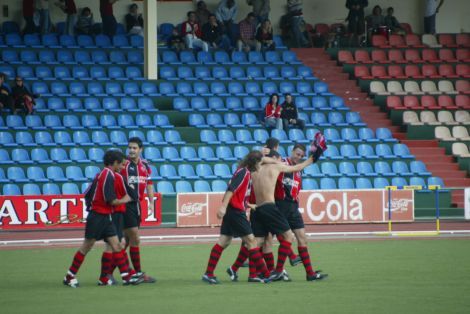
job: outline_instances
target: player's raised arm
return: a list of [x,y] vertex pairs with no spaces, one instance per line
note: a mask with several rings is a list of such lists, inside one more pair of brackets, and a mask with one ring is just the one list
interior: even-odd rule
[[294,165],[278,164],[276,165],[278,168],[280,172],[287,173],[291,173],[301,171],[305,168],[313,163],[313,158],[307,158],[306,160],[301,163]]

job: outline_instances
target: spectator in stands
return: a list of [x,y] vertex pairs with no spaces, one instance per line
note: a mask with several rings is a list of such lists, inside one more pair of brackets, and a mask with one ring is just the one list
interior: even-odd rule
[[261,49],[264,51],[270,50],[274,50],[275,48],[275,44],[273,40],[273,31],[271,23],[269,20],[264,20],[261,25],[258,29],[256,35],[256,39],[261,45]]
[[33,113],[35,104],[34,99],[40,96],[36,94],[32,94],[29,90],[24,84],[22,78],[18,76],[15,79],[15,84],[12,90],[12,96],[14,100],[14,114],[21,110],[23,110],[27,115]]
[[230,40],[227,35],[224,34],[224,29],[222,23],[218,22],[214,14],[209,14],[209,21],[203,25],[202,32],[202,36],[203,40],[207,42],[212,48],[220,48],[226,50],[230,50],[231,46]]
[[303,4],[302,0],[287,0],[287,5],[289,21],[290,26],[292,34],[294,38],[295,47],[309,47],[309,41],[306,35],[306,24],[303,18],[303,10],[302,8]]
[[387,14],[384,19],[385,20],[385,24],[393,33],[404,34],[405,34],[405,32],[404,30],[401,26],[399,22],[394,15],[394,9],[393,7],[389,7],[387,10]]
[[76,27],[77,34],[91,35],[94,34],[94,24],[95,24],[91,10],[89,7],[84,7],[86,8],[83,8],[77,22]]
[[126,23],[127,33],[131,35],[139,35],[143,36],[143,31],[144,21],[141,13],[138,12],[138,5],[134,3],[130,5],[129,9],[129,13],[125,16]]
[[436,16],[444,2],[444,0],[426,0],[425,4],[424,21],[424,33],[429,34],[435,34],[436,32]]
[[55,5],[59,7],[66,15],[66,22],[65,29],[64,33],[67,35],[74,35],[74,28],[77,21],[77,9],[74,0],[59,0],[61,1],[55,3]]
[[255,37],[256,29],[256,19],[254,13],[249,13],[245,19],[239,23],[240,31],[240,38],[237,42],[238,51],[243,51],[248,52],[251,50],[261,51],[261,43],[257,41]]
[[198,23],[203,26],[209,21],[209,17],[211,13],[207,8],[207,6],[205,2],[201,0],[197,2],[196,16],[197,16]]
[[116,34],[117,26],[117,22],[115,17],[113,14],[113,4],[119,0],[100,0],[100,12],[102,21],[103,33],[111,38]]
[[282,119],[283,128],[287,135],[289,128],[289,126],[291,126],[302,129],[302,131],[305,127],[305,121],[301,119],[299,119],[298,114],[298,110],[293,100],[293,98],[290,94],[286,94],[285,97],[285,101],[282,105],[281,119]]
[[380,27],[385,25],[385,19],[383,15],[382,14],[382,10],[380,6],[376,5],[373,9],[372,14],[368,16],[367,16],[366,20],[367,22],[367,26],[369,30],[376,30]]
[[182,24],[182,35],[184,39],[187,48],[192,49],[196,47],[198,48],[202,48],[203,51],[208,51],[209,46],[207,42],[205,42],[201,39],[202,37],[202,33],[201,26],[197,22],[196,13],[193,11],[189,11],[187,14],[188,20]]
[[168,47],[170,47],[170,49],[177,51],[175,52],[180,52],[180,51],[185,49],[185,47],[184,38],[179,34],[178,29],[177,27],[174,27],[172,33],[172,34],[168,39]]
[[248,5],[253,7],[252,11],[255,15],[257,19],[258,24],[260,24],[269,19],[270,7],[270,0],[247,0]]
[[35,33],[38,31],[36,26],[34,22],[35,4],[35,0],[23,0],[23,16],[26,23],[26,25],[23,31],[24,34],[28,34]]
[[215,12],[217,20],[223,23],[225,28],[225,32],[232,42],[232,44],[235,40],[233,32],[233,25],[235,21],[237,14],[238,9],[235,0],[221,0]]
[[348,23],[348,32],[357,37],[363,34],[365,30],[364,25],[365,24],[364,19],[364,8],[368,6],[368,0],[346,0],[346,6],[349,10],[348,16],[347,16],[346,20]]
[[36,3],[36,8],[40,16],[40,29],[42,34],[45,34],[49,32],[51,23],[50,24],[49,5],[49,0],[37,0]]
[[5,108],[9,108],[14,109],[13,106],[13,100],[10,91],[9,87],[5,84],[6,76],[4,73],[0,73],[0,111],[1,111]]
[[272,94],[274,95],[271,95],[269,103],[266,104],[265,109],[265,115],[264,119],[266,128],[267,127],[274,128],[281,130],[282,130],[282,122],[281,117],[282,109],[280,105],[278,104],[279,96],[276,94]]

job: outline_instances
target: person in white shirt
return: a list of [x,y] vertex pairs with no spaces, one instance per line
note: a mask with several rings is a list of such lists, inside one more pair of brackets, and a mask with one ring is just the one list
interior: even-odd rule
[[424,33],[429,34],[435,34],[436,32],[436,26],[435,28],[436,20],[436,15],[439,11],[444,2],[444,0],[426,0],[425,4],[424,21]]

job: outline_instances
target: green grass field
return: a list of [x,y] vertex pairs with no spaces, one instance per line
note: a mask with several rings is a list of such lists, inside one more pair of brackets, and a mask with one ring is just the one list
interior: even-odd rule
[[306,283],[303,266],[286,267],[294,282],[279,282],[267,284],[250,284],[246,282],[247,268],[240,271],[240,283],[231,283],[224,271],[233,260],[238,250],[238,243],[231,247],[224,253],[216,273],[222,281],[222,285],[210,286],[200,280],[205,266],[211,245],[207,244],[172,246],[144,246],[143,251],[143,266],[149,274],[157,276],[159,282],[153,285],[102,287],[96,286],[101,250],[97,247],[89,254],[78,276],[81,287],[74,289],[63,286],[61,281],[75,249],[0,250],[0,313],[173,313],[354,313],[470,313],[470,239],[403,240],[353,241],[329,241],[310,244],[310,250],[315,264],[331,275],[326,281]]

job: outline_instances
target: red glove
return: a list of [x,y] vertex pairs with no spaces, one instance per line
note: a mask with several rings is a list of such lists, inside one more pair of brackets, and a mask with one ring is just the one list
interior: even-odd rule
[[326,142],[324,137],[322,133],[318,132],[317,134],[316,132],[314,139],[311,144],[310,149],[310,154],[314,162],[316,162],[327,148]]

